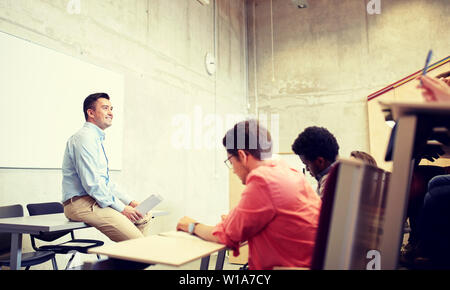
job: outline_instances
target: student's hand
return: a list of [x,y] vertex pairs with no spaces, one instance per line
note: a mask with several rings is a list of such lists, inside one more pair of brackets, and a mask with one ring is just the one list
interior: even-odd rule
[[124,210],[121,213],[127,217],[130,221],[134,223],[144,217],[143,216],[139,211],[138,211],[134,208],[130,206],[125,206]]
[[422,93],[422,94],[427,102],[431,102],[436,101],[441,102],[450,101],[450,87],[445,81],[430,77],[425,75],[426,76],[420,76],[419,79],[423,83],[417,87],[425,90]]
[[185,216],[186,217],[181,218],[178,223],[176,229],[178,230],[176,231],[181,231],[188,232],[188,227],[190,223],[194,223],[197,221],[189,217]]
[[450,77],[446,77],[448,78],[442,78],[441,80],[447,84],[449,87],[450,85]]
[[229,215],[221,215],[221,220],[224,221],[228,216]]
[[134,200],[130,202],[129,206],[130,206],[134,208],[138,206],[139,204],[139,202],[138,202]]

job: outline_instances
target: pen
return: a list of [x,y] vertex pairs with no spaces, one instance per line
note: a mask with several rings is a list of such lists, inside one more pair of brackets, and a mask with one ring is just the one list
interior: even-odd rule
[[427,56],[424,68],[423,67],[422,75],[426,75],[428,68],[432,55],[432,50],[430,49]]

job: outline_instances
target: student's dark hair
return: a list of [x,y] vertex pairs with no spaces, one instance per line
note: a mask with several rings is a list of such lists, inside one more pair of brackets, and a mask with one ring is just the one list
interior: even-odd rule
[[362,151],[352,151],[350,155],[350,156],[363,161],[364,162],[374,166],[377,166],[377,164],[374,158],[369,154]]
[[85,116],[86,122],[88,119],[87,109],[95,109],[95,104],[98,99],[103,98],[110,100],[110,98],[108,94],[104,93],[95,93],[90,95],[84,100],[83,107],[83,111]]
[[297,138],[292,145],[292,149],[295,154],[299,155],[303,155],[307,160],[312,161],[316,160],[318,157],[322,157],[330,162],[334,162],[339,152],[339,146],[335,137],[327,129],[322,127],[313,126],[307,128],[301,133],[299,134]]
[[223,138],[222,142],[228,153],[234,156],[238,156],[238,150],[243,150],[259,160],[269,159],[272,155],[272,142],[270,132],[264,127],[260,125],[258,121],[253,119],[251,120],[242,121],[234,125],[234,127],[227,132]]

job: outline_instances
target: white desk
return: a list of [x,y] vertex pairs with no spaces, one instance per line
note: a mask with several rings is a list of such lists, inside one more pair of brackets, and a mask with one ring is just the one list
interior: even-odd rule
[[23,217],[7,218],[0,218],[0,232],[7,232],[12,234],[11,239],[10,269],[19,270],[21,266],[22,244],[22,236],[24,233],[29,234],[38,234],[41,232],[52,232],[66,230],[72,230],[90,227],[88,225],[82,222],[73,222],[68,220],[63,213],[58,214],[40,215]]
[[[22,238],[23,234],[38,234],[41,232],[53,232],[65,230],[73,230],[91,227],[89,225],[82,222],[76,222],[68,220],[64,213],[57,214],[41,215],[32,216],[9,218],[0,218],[0,232],[7,232],[12,234],[11,241],[11,251],[10,268],[18,271],[21,267],[22,243]],[[169,214],[165,211],[151,211],[152,218]]]
[[434,127],[450,127],[450,103],[415,103],[393,102],[391,103],[381,103],[381,105],[390,109],[397,124],[397,130],[393,144],[394,144],[392,157],[393,163],[393,169],[387,197],[384,221],[385,221],[384,229],[381,244],[381,268],[387,270],[396,269],[403,235],[403,227],[407,204],[408,204],[409,190],[415,154],[420,153],[421,148],[426,144],[428,135]]
[[201,258],[207,257],[211,254],[225,249],[226,245],[205,241],[198,237],[190,235],[186,233],[178,233],[170,232],[157,235],[153,235],[138,239],[134,239],[89,249],[88,253],[105,255],[112,258],[136,262],[151,264],[160,264],[178,267],[182,265]]

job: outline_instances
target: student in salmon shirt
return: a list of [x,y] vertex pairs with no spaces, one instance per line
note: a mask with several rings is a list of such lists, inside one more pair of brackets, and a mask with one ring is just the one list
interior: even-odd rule
[[177,230],[188,232],[209,241],[225,244],[238,256],[240,243],[248,241],[249,249],[249,257],[248,264],[250,269],[263,270],[272,269],[276,266],[287,267],[310,267],[321,205],[321,200],[314,190],[308,183],[304,175],[289,167],[285,162],[271,160],[272,150],[272,142],[270,133],[255,120],[248,120],[237,124],[227,132],[223,139],[223,144],[227,151],[228,158],[224,161],[242,181],[246,186],[242,194],[239,204],[215,226],[211,226],[203,224],[190,217],[182,217],[177,226]]

